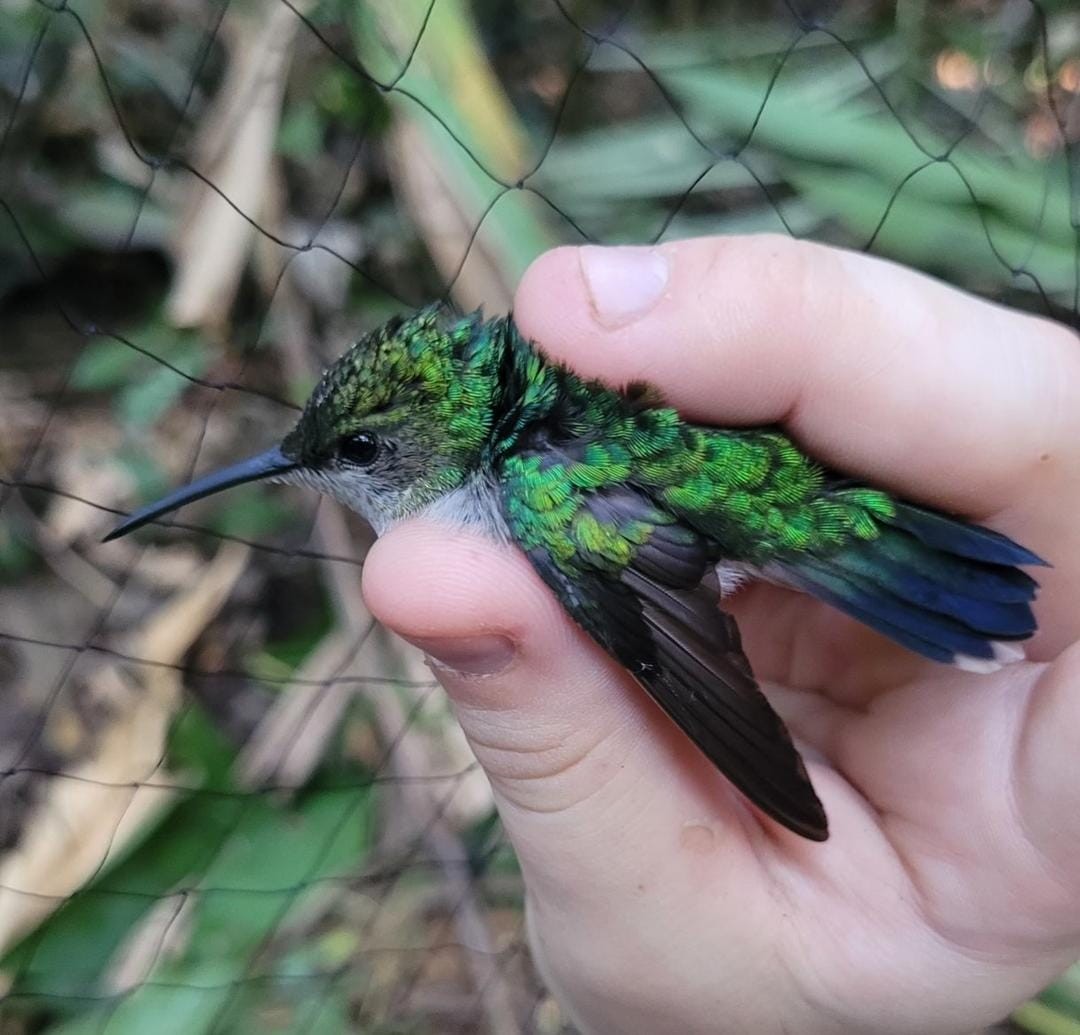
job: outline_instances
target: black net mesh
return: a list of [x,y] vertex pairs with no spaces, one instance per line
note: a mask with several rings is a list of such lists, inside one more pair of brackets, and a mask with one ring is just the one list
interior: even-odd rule
[[359,592],[365,528],[308,493],[258,487],[200,504],[136,537],[101,547],[100,537],[133,503],[279,437],[323,364],[363,330],[434,297],[502,312],[528,262],[557,242],[648,242],[693,235],[772,231],[841,244],[898,259],[982,294],[1077,325],[1080,302],[1080,22],[1071,0],[726,3],[290,0],[0,0],[0,682],[0,1032],[462,1031],[558,1033],[566,1023],[531,969],[523,939],[521,882],[485,785],[427,668],[371,621]]

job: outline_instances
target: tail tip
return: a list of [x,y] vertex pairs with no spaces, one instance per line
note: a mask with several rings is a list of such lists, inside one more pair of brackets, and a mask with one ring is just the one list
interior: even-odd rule
[[990,644],[994,652],[991,658],[981,658],[963,654],[957,654],[953,662],[956,667],[964,671],[982,674],[989,674],[999,671],[1003,668],[1024,660],[1026,656],[1024,648],[1016,642],[994,641]]

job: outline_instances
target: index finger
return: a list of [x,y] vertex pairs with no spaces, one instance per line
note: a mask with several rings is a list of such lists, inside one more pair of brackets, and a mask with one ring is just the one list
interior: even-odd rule
[[930,504],[980,518],[1054,490],[1064,476],[1075,486],[1080,469],[1080,354],[1076,335],[1061,325],[992,305],[889,262],[821,245],[766,235],[688,240],[652,248],[559,248],[537,259],[518,288],[514,317],[523,333],[581,373],[610,381],[648,380],[688,417],[707,423],[740,425],[780,422],[821,462]]

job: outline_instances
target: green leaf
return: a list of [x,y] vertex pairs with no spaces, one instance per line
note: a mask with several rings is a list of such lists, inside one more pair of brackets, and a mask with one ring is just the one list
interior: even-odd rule
[[733,162],[717,161],[708,151],[695,142],[682,124],[673,119],[648,121],[592,131],[575,136],[556,139],[545,158],[536,178],[544,193],[575,213],[579,202],[597,198],[613,201],[634,198],[652,198],[682,195],[700,174],[711,167],[710,177],[714,189],[745,186],[748,179],[746,171]]
[[[141,196],[142,192],[123,184],[106,181],[101,183],[81,182],[78,190],[65,193],[55,210],[58,221],[79,238],[104,247],[115,247],[117,241],[124,241],[131,232],[134,247],[164,247],[172,228],[169,215],[151,198]],[[137,211],[139,220],[132,228],[133,216]]]
[[[131,852],[70,901],[2,961],[5,972],[17,975],[13,992],[29,992],[71,1019],[53,1030],[68,1035],[97,1030],[110,1013],[109,1031],[208,1032],[223,1008],[229,1008],[236,982],[256,969],[256,956],[297,905],[328,880],[356,870],[372,842],[374,800],[354,768],[316,782],[293,804],[283,804],[261,795],[224,793],[233,751],[197,712],[182,718],[174,736],[174,764],[190,776],[203,776],[208,793],[193,792],[183,797]],[[104,996],[101,980],[117,951],[155,904],[171,896],[179,908],[178,891],[189,901],[190,941],[181,958],[159,961],[151,974],[118,1005]]]
[[72,375],[72,386],[78,390],[91,391],[105,390],[125,385],[128,381],[134,368],[145,362],[145,357],[123,343],[110,338],[102,338],[90,342],[80,353]]
[[1039,1000],[1033,1000],[1020,1007],[1012,1016],[1012,1020],[1022,1029],[1035,1035],[1080,1035],[1080,1020],[1075,1015],[1062,1012]]
[[[721,75],[715,70],[695,70],[674,76],[674,88],[692,108],[696,119],[725,135],[732,144],[745,143],[755,155],[763,152],[790,169],[813,168],[859,172],[893,188],[901,179],[929,161],[928,156],[946,153],[948,142],[918,124],[905,126],[886,110],[849,101],[833,109],[825,104],[809,105],[797,79],[782,74],[770,92],[767,79],[753,80]],[[1010,156],[982,154],[971,140],[952,150],[952,159],[960,172],[943,162],[918,175],[910,184],[913,193],[932,201],[974,208],[991,208],[1020,231],[1037,234],[1062,246],[1073,246],[1075,234],[1071,226],[1068,181],[1061,161],[1048,166],[1028,157],[1017,133]]]
[[[995,215],[975,208],[937,203],[907,186],[898,193],[890,185],[857,172],[839,173],[804,167],[792,168],[790,177],[806,200],[847,224],[858,236],[867,240],[876,231],[873,250],[927,270],[962,276],[971,282],[1014,283],[1009,266],[1024,264],[1049,294],[1069,298],[1076,277],[1072,250],[1030,235]],[[1033,287],[1029,278],[1016,277],[1015,286],[1029,290]],[[918,176],[909,184],[913,189]]]
[[230,495],[215,512],[209,524],[213,530],[226,535],[254,538],[269,535],[289,525],[296,515],[285,503],[280,492],[268,491],[253,486],[243,492]]
[[[140,427],[145,427],[158,419],[191,383],[182,375],[167,367],[157,365],[155,369],[147,376],[130,385],[119,397],[118,408],[120,415],[125,422]],[[208,358],[200,341],[192,339],[177,346],[169,356],[169,362],[192,377],[199,377],[208,366]]]
[[284,154],[297,159],[311,159],[319,153],[323,145],[324,125],[320,111],[314,103],[305,102],[291,107],[284,116],[278,128],[277,143],[278,150]]

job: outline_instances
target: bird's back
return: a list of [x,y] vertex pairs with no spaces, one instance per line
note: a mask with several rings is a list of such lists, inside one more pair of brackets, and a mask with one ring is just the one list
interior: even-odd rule
[[[529,529],[532,544],[546,540],[568,572],[602,563],[615,572],[632,560],[636,539],[647,542],[647,525],[677,523],[701,538],[711,563],[728,564],[812,594],[927,657],[986,670],[1022,654],[1009,643],[1029,637],[1037,626],[1030,606],[1038,585],[1016,566],[1043,563],[1036,555],[996,532],[903,501],[884,491],[852,482],[814,462],[776,427],[726,429],[688,423],[647,385],[632,385],[620,392],[539,358],[518,336],[515,344],[530,364],[534,420],[519,427],[512,468],[514,491],[507,503],[520,527]],[[604,499],[631,492],[642,498],[634,515]]]

